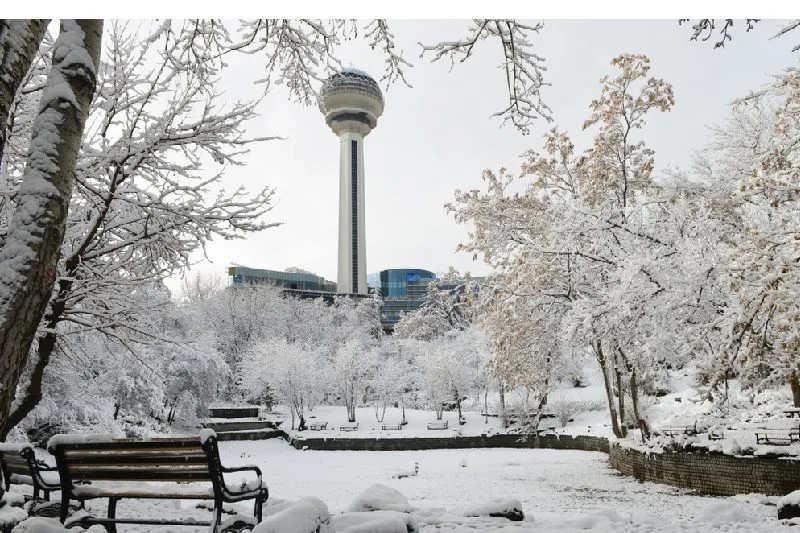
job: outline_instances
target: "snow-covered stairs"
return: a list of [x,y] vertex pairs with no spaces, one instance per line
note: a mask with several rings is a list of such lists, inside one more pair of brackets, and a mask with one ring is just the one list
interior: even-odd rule
[[279,430],[274,422],[258,419],[259,411],[258,407],[211,407],[210,412],[210,418],[203,421],[203,426],[216,431],[219,441],[232,440],[260,440],[274,438],[283,436],[283,432]]

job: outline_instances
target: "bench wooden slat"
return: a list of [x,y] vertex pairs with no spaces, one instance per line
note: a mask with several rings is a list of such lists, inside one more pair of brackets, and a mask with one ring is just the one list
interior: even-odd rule
[[98,471],[117,471],[124,472],[147,471],[160,471],[158,472],[170,471],[178,473],[191,472],[209,472],[208,464],[165,464],[161,465],[157,463],[145,464],[138,463],[136,464],[71,464],[68,469],[69,473],[88,473]]
[[206,472],[190,472],[183,474],[178,474],[174,472],[164,472],[162,473],[150,471],[144,472],[127,472],[116,470],[106,470],[104,471],[96,471],[84,473],[74,473],[70,475],[70,478],[77,481],[112,481],[116,480],[125,481],[140,481],[149,482],[164,481],[179,482],[210,481],[210,475]]
[[174,455],[175,456],[192,455],[203,456],[203,450],[196,445],[191,447],[173,448],[161,450],[157,449],[131,449],[111,450],[77,449],[65,450],[65,456],[73,458],[103,456],[119,457],[134,456],[144,456],[151,455],[161,457]]
[[199,438],[195,438],[188,439],[169,439],[138,441],[130,439],[124,439],[100,442],[72,442],[63,444],[59,443],[57,445],[65,451],[74,450],[80,450],[87,451],[91,450],[104,451],[113,451],[116,453],[124,453],[124,449],[138,452],[143,450],[154,449],[161,451],[179,450],[197,450],[200,446]]
[[80,487],[76,488],[73,492],[76,496],[80,496],[86,499],[117,497],[140,499],[178,499],[201,500],[214,499],[213,491],[209,487],[209,491],[193,491],[179,492],[135,490],[117,489],[110,488],[106,489],[95,486],[83,489]]
[[26,466],[22,467],[15,465],[7,465],[6,470],[7,474],[12,475],[21,475],[30,476],[30,469]]
[[105,455],[92,457],[88,456],[82,457],[78,459],[70,459],[70,464],[75,465],[137,465],[173,465],[177,466],[188,465],[207,465],[207,459],[203,456],[175,456],[159,457],[154,455],[118,457]]

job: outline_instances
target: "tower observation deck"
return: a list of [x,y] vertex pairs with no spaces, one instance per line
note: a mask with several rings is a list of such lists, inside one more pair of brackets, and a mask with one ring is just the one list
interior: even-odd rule
[[364,193],[364,138],[372,131],[384,109],[383,95],[376,81],[362,70],[347,68],[327,79],[320,90],[319,107],[328,125],[340,139],[339,185],[339,217],[337,293],[367,294],[366,246],[364,216],[365,212]]

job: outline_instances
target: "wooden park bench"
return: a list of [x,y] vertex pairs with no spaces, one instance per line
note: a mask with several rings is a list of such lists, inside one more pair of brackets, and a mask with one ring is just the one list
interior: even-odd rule
[[426,427],[430,430],[444,430],[448,429],[448,421],[444,420],[446,421],[437,421],[429,422]]
[[33,502],[29,508],[30,514],[41,516],[57,516],[58,508],[50,504],[50,492],[61,490],[59,477],[55,466],[50,466],[46,462],[36,458],[33,448],[28,444],[22,444],[0,443],[0,466],[6,491],[10,490],[12,484],[32,487],[32,494],[23,494],[24,500]]
[[[200,437],[144,440],[124,439],[111,439],[106,436],[58,435],[49,440],[48,449],[55,456],[62,490],[60,520],[67,527],[79,526],[87,528],[95,524],[103,525],[109,533],[116,533],[116,524],[210,526],[213,533],[221,532],[223,504],[254,500],[254,518],[256,523],[261,521],[263,504],[268,498],[268,488],[263,484],[261,470],[254,466],[228,468],[221,465],[216,435],[212,430],[203,430]],[[163,519],[151,516],[139,516],[128,518],[116,518],[116,506],[118,501],[126,498],[161,499],[214,500],[212,521]],[[67,522],[70,502],[74,500],[82,502],[90,499],[108,499],[107,517],[83,515]],[[226,483],[225,474],[246,471],[256,474],[250,482],[238,484]],[[238,521],[238,526],[247,527],[254,526]]]
[[769,419],[763,428],[759,428],[755,433],[757,443],[777,445],[790,445],[791,443],[800,441],[800,426],[797,420],[787,418]]
[[383,424],[382,426],[382,430],[402,430],[403,426],[402,424]]
[[356,422],[354,423],[350,423],[340,426],[340,431],[356,431],[358,428],[359,424],[360,423]]
[[661,428],[660,432],[666,436],[689,435],[694,435],[698,434],[697,421],[690,421],[678,419],[673,421],[670,425]]
[[326,421],[316,421],[318,422],[314,422],[309,425],[309,430],[316,431],[322,430],[326,430],[328,422]]

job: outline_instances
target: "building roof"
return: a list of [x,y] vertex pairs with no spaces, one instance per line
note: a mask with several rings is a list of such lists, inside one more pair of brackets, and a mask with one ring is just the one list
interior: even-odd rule
[[365,72],[361,70],[349,67],[329,77],[324,83],[320,91],[320,95],[323,99],[326,94],[336,91],[348,90],[363,91],[368,93],[383,103],[383,97],[382,92],[377,82]]

